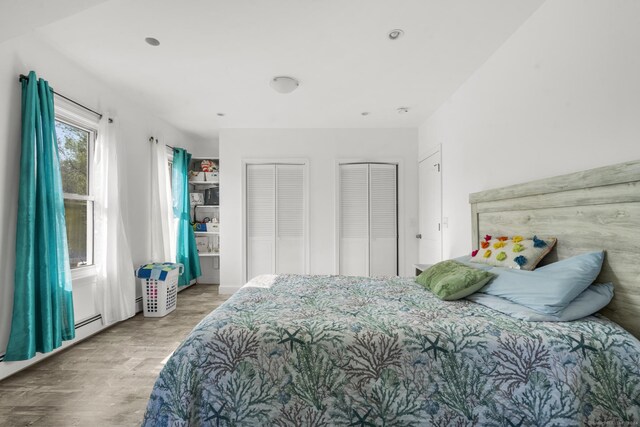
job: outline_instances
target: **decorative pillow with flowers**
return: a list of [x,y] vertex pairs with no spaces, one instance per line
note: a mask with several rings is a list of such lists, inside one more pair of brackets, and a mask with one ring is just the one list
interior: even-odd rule
[[495,266],[520,269],[525,270],[533,270],[540,261],[550,252],[558,240],[555,238],[549,238],[541,239],[536,236],[532,238],[525,238],[522,236],[516,236],[510,237],[504,236],[494,237],[487,234],[482,242],[480,242],[480,248],[472,252],[471,262],[483,263]]

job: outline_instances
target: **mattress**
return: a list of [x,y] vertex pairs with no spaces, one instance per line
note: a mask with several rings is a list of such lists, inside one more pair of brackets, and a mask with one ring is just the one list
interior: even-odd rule
[[154,385],[144,419],[144,426],[299,425],[332,426],[489,425],[633,425],[640,422],[640,342],[616,324],[598,315],[566,323],[528,322],[515,319],[469,301],[442,302],[409,278],[366,278],[362,277],[281,275],[256,277],[200,322],[168,360]]

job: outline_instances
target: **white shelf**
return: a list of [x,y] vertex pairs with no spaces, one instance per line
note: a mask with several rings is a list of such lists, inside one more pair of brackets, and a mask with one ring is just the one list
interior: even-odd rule
[[196,181],[193,180],[189,181],[189,184],[194,185],[204,185],[219,186],[219,181]]
[[218,252],[213,252],[209,253],[199,253],[198,255],[201,257],[215,257],[220,256],[220,253]]
[[219,233],[219,231],[194,231],[195,234],[204,235],[218,235]]

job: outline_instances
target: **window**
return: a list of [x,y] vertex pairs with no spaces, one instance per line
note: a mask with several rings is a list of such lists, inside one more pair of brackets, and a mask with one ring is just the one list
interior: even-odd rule
[[[172,194],[172,179],[173,157],[173,149],[168,146],[166,146],[166,150],[168,162],[168,173],[170,190],[170,194]],[[170,197],[169,202],[171,208],[172,205],[172,200]]]
[[93,265],[93,253],[94,199],[92,191],[91,169],[96,130],[79,124],[63,114],[56,113],[56,133],[58,146],[64,201],[70,268],[74,269],[85,266]]

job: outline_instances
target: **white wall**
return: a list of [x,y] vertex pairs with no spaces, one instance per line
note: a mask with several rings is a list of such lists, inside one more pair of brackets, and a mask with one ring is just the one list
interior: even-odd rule
[[444,230],[444,258],[468,253],[471,248],[469,193],[640,158],[640,2],[632,0],[548,0],[513,35],[420,129],[420,152],[424,154],[431,146],[442,144],[443,166],[443,215],[449,218],[449,228]]
[[335,222],[336,218],[336,159],[380,160],[387,159],[400,161],[399,195],[403,212],[399,222],[400,234],[401,274],[410,275],[413,270],[411,265],[417,261],[417,242],[415,238],[417,231],[417,129],[224,129],[220,132],[221,276],[221,292],[230,292],[243,285],[242,212],[242,159],[307,159],[309,163],[310,213],[310,274],[336,274]]
[[[148,137],[153,135],[163,143],[181,146],[197,152],[208,151],[203,142],[193,143],[194,139],[164,122],[150,115],[106,85],[92,77],[79,66],[66,60],[34,35],[28,36],[12,39],[0,44],[0,110],[0,232],[0,305],[0,354],[4,353],[10,330],[14,284],[15,242],[20,152],[21,114],[21,86],[18,82],[18,76],[34,69],[38,76],[47,80],[56,91],[101,112],[109,112],[109,117],[114,117],[119,127],[124,149],[120,152],[123,211],[124,222],[129,237],[134,264],[140,264],[149,260],[150,253],[149,206],[150,166]],[[97,314],[93,299],[92,280],[84,284],[74,284],[74,301],[77,321]],[[0,378],[8,371],[5,363],[0,363]]]

